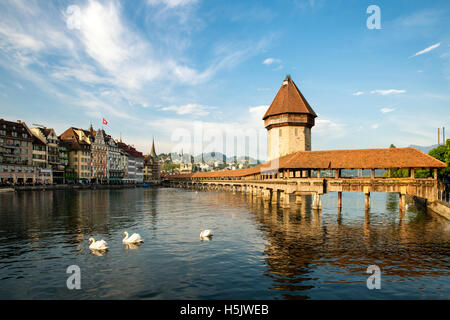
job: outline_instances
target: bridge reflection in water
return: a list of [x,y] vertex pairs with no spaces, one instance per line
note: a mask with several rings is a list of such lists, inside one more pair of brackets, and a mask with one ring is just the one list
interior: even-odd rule
[[[442,289],[442,295],[434,298],[450,298],[449,286],[449,255],[448,246],[450,236],[446,231],[449,225],[445,219],[429,215],[426,208],[417,204],[409,197],[405,210],[398,210],[399,196],[393,193],[381,193],[373,196],[372,209],[366,209],[362,197],[352,194],[344,199],[347,209],[335,208],[336,194],[330,194],[324,197],[324,206],[322,210],[313,209],[313,196],[305,196],[293,206],[285,208],[273,204],[267,205],[259,197],[242,195],[247,202],[253,218],[258,224],[258,228],[264,233],[268,243],[264,250],[267,270],[263,273],[273,281],[270,289],[280,291],[284,299],[308,299],[314,296],[324,298],[343,299],[386,298],[399,287],[403,287],[404,292],[425,289],[428,277],[448,277],[442,282],[436,281],[427,284]],[[378,294],[365,288],[368,275],[366,271],[368,266],[374,264],[382,268],[383,290]],[[218,202],[232,207],[236,196],[225,192],[210,191],[218,194]],[[353,290],[360,293],[355,297]],[[348,290],[341,289],[348,286]]]
[[[450,252],[450,238],[447,221],[428,214],[424,209],[409,203],[403,215],[398,211],[398,194],[377,193],[372,195],[370,213],[366,213],[362,194],[344,193],[341,213],[336,207],[337,193],[328,193],[322,197],[322,210],[312,210],[312,196],[302,196],[300,203],[292,202],[289,208],[271,204],[254,195],[210,190],[199,191],[187,189],[156,188],[150,189],[81,191],[74,192],[62,191],[19,193],[1,195],[0,222],[0,298],[122,299],[306,299],[439,298],[449,298],[450,279],[448,267]],[[78,264],[82,271],[82,291],[66,290],[65,285],[65,269],[72,264]],[[368,290],[366,286],[366,268],[374,263],[382,269],[382,290]],[[140,248],[127,250],[121,242],[123,230],[139,232],[146,241]],[[92,237],[106,239],[111,249],[102,256],[94,256],[88,248],[87,238]],[[210,242],[200,242],[197,236],[202,227],[212,228],[216,235]]]

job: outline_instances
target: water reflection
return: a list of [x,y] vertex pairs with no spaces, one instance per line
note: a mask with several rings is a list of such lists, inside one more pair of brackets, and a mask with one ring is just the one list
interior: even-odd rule
[[[312,197],[303,195],[300,202],[291,201],[291,208],[282,208],[257,198],[240,193],[170,189],[133,189],[66,192],[32,192],[0,195],[0,298],[89,299],[102,298],[193,299],[301,299],[428,298],[449,298],[449,269],[450,240],[448,222],[428,214],[424,208],[410,202],[407,211],[398,212],[398,194],[372,194],[371,209],[364,212],[364,200],[362,194],[344,194],[342,210],[337,208],[337,194],[328,194],[322,198],[323,210],[312,210]],[[65,269],[72,264],[81,266],[84,289],[78,292],[68,291],[65,287]],[[382,290],[377,292],[368,290],[365,284],[367,277],[366,268],[374,263],[382,269]],[[141,234],[146,241],[143,245],[122,245],[122,235],[124,230],[132,230]],[[110,251],[97,254],[89,250],[87,240],[91,237],[105,239],[110,247]],[[214,241],[199,241],[198,233],[202,229],[213,229],[215,236]]]

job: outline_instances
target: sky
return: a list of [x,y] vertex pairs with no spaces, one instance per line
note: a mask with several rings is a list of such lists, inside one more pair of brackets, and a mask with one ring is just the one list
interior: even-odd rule
[[[450,1],[275,0],[265,1],[171,0],[105,1],[87,0],[1,0],[0,5],[0,118],[25,121],[29,127],[38,124],[54,128],[59,135],[71,126],[87,129],[91,123],[96,128],[101,128],[104,117],[109,123],[103,128],[110,134],[148,154],[154,137],[157,152],[176,152],[195,153],[221,151],[229,156],[246,154],[264,160],[267,155],[267,137],[262,118],[288,73],[318,115],[312,131],[312,150],[365,148],[403,147],[413,144],[427,146],[437,143],[437,128],[446,127],[450,136]],[[379,6],[379,28],[367,27],[374,11],[366,12],[370,5]]]

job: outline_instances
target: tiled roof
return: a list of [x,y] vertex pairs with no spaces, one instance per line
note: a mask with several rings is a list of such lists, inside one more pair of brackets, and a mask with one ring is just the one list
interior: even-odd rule
[[239,177],[252,175],[279,169],[384,169],[411,168],[445,168],[446,164],[414,148],[391,148],[387,149],[368,149],[346,150],[314,151],[300,151],[248,169],[228,170],[213,172],[203,172],[174,176],[178,178],[189,177],[197,178],[214,177]]
[[72,127],[63,132],[59,137],[60,140],[64,140],[68,145],[70,149],[75,150],[80,150],[83,148],[80,146],[84,145],[85,147],[90,145],[84,141],[80,140],[78,134],[75,132],[78,130],[82,131],[86,134],[89,134],[89,131]]
[[134,156],[135,157],[144,157],[142,153],[142,152],[137,151],[135,148],[122,142],[118,142],[118,147],[126,152],[130,155]]
[[276,96],[263,118],[264,120],[270,116],[272,116],[289,113],[300,114],[309,114],[315,118],[317,115],[311,107],[300,91],[292,80],[290,76],[287,76],[282,85]]

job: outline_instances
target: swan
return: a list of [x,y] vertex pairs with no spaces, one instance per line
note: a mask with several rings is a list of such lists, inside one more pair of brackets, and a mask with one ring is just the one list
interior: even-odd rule
[[123,242],[124,244],[137,243],[142,243],[143,241],[140,235],[136,233],[132,234],[130,238],[127,231],[124,232],[125,238],[124,237]]
[[96,242],[94,238],[90,238],[89,240],[90,246],[88,247],[92,250],[107,250],[108,248],[106,241],[103,240],[97,241]]
[[208,238],[214,235],[212,234],[211,230],[201,230],[200,235],[200,239]]

